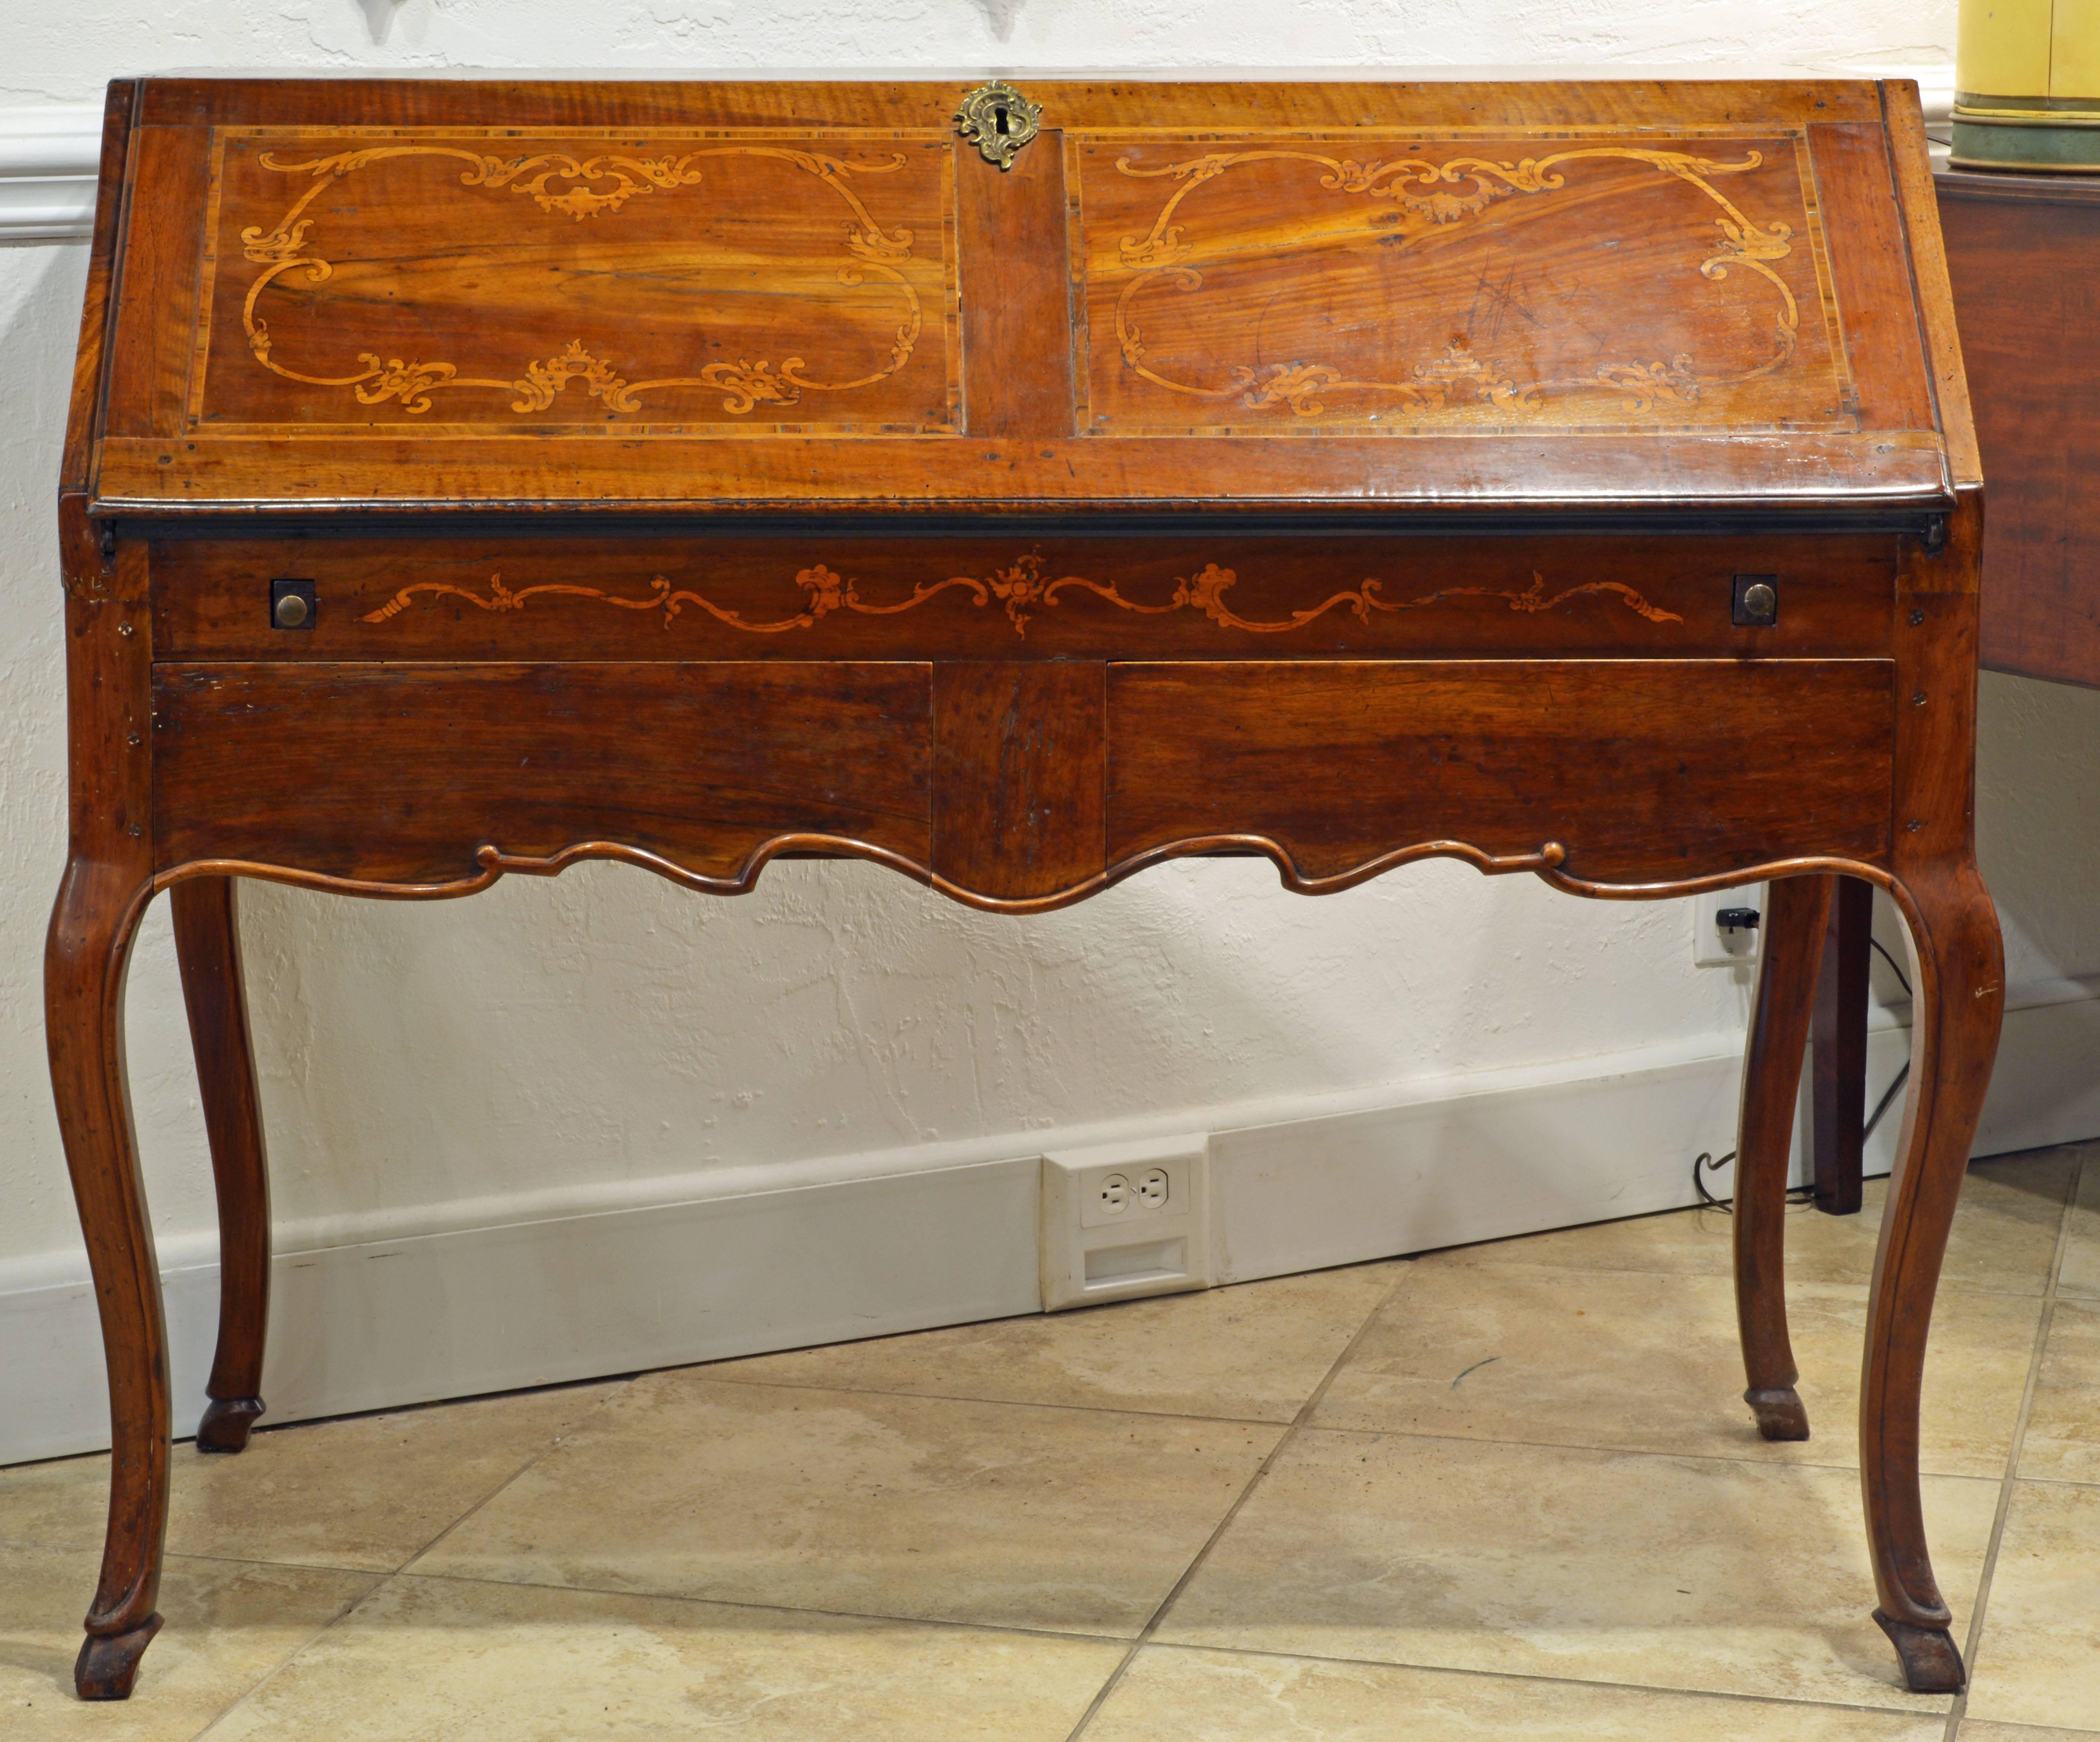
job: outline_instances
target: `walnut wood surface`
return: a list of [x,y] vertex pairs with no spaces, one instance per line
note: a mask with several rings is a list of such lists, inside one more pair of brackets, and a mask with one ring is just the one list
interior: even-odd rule
[[968,365],[965,385],[968,430],[974,436],[1070,435],[1074,433],[1073,347],[1059,341],[1070,321],[1070,271],[1065,240],[1066,198],[1060,135],[1053,130],[1041,135],[1004,175],[986,176],[966,162],[957,182],[959,252],[969,267],[962,290],[962,336]]
[[871,843],[923,863],[930,857],[931,668],[924,664],[808,664],[736,665],[157,665],[154,676],[156,850],[162,867],[210,857],[247,859],[368,880],[417,883],[470,875],[483,842],[523,856],[547,857],[577,840],[620,839],[708,875],[727,875],[776,833],[823,832]]
[[[1869,1310],[1861,1463],[1882,1615],[1914,1687],[1960,1674],[1917,1502],[1917,1391],[1941,1248],[1994,1049],[2003,981],[1971,829],[1980,492],[1913,88],[1895,84],[1042,84],[1045,130],[1005,175],[955,143],[955,83],[602,84],[167,80],[113,86],[58,516],[69,645],[72,840],[46,956],[53,1083],[104,1321],[115,1437],[109,1536],[76,1687],[121,1696],[151,1635],[167,1486],[167,1350],[121,1059],[122,969],[144,904],[172,888],[229,1253],[209,1444],[236,1444],[259,1405],[268,1213],[228,879],[245,875],[375,896],[439,897],[608,857],[726,895],[783,853],[858,854],[982,908],[1037,912],[1187,853],[1266,853],[1290,889],[1326,892],[1432,853],[1621,900],[1777,877],[1786,913],[1839,872],[1886,888],[1919,942],[1918,1083]],[[1812,976],[1783,947],[1767,972],[1745,1100],[1745,1351],[1755,1392],[1790,1367],[1763,1196]],[[317,611],[295,628],[271,622],[272,581],[311,581]],[[1739,586],[1770,576],[1778,620],[1735,623]]]
[[1871,923],[1873,887],[1855,878],[1835,879],[1825,933],[1819,946],[1820,960],[1812,1030],[1813,1090],[1811,1120],[1815,1200],[1819,1209],[1833,1215],[1855,1214],[1862,1208]]
[[253,82],[144,87],[98,489],[104,505],[548,503],[765,508],[1238,504],[1456,505],[1882,502],[1930,510],[1948,484],[1906,273],[1882,101],[1868,89],[1771,91],[1648,86],[1537,86],[1520,102],[1396,86],[1129,90],[1040,82],[1045,131],[1006,175],[962,149],[931,87],[617,87],[531,102],[468,84],[401,92],[348,82],[297,118]]
[[2015,177],[1948,171],[1936,179],[1949,271],[1974,403],[1977,437],[1992,483],[1985,545],[1982,662],[1992,669],[2087,686],[2100,685],[2100,510],[2093,479],[2100,464],[2100,191],[2075,178]]
[[1813,986],[1834,878],[1804,875],[1771,884],[1765,906],[1762,957],[1750,1017],[1739,1126],[1732,1227],[1738,1319],[1748,1383],[1745,1396],[1767,1440],[1805,1440],[1811,1434],[1787,1327],[1784,1261],[1785,1197],[1802,1057],[1813,1003]]
[[[156,646],[167,659],[304,660],[576,659],[686,659],[1189,658],[1584,653],[1610,656],[1885,657],[1891,651],[1896,541],[1890,535],[1525,537],[1230,536],[1208,527],[1113,537],[540,537],[172,540],[154,545]],[[1731,621],[1736,574],[1768,576],[1780,598],[1776,623],[1748,628]],[[318,615],[295,633],[270,623],[271,580],[313,579]]]
[[242,968],[235,879],[207,877],[179,884],[170,893],[173,928],[216,1189],[219,1224],[220,1314],[215,1356],[205,1387],[210,1403],[196,1435],[200,1452],[237,1453],[245,1448],[253,1424],[263,1413],[261,1379],[270,1286],[271,1228],[267,1166]]
[[942,878],[965,889],[1007,899],[1049,896],[1101,875],[1106,869],[1107,666],[1099,662],[946,662],[933,668],[934,790],[931,868]]
[[1564,871],[1575,878],[1634,883],[1746,867],[1822,849],[1877,863],[1887,855],[1891,672],[1886,662],[1677,663],[1630,671],[1618,662],[1538,662],[1112,666],[1109,695],[1111,861],[1185,836],[1255,830],[1273,835],[1308,875],[1338,875],[1412,840],[1462,840],[1493,856],[1522,854],[1551,839],[1565,847]]
[[147,686],[149,664],[144,549],[121,547],[111,565],[70,572],[66,615],[70,743],[77,761],[71,792],[68,858],[51,920],[46,956],[45,1020],[58,1118],[93,1276],[108,1368],[112,1440],[110,1503],[103,1568],[89,1614],[76,1682],[86,1698],[124,1698],[141,1652],[160,1623],[156,1607],[167,1510],[170,1402],[163,1308],[152,1229],[140,1178],[124,1056],[123,992],[132,942],[150,889],[151,762]]

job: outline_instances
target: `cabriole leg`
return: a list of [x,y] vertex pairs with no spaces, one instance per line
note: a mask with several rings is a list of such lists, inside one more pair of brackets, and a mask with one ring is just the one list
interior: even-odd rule
[[265,1343],[270,1281],[271,1232],[267,1172],[239,943],[235,880],[214,876],[178,883],[171,891],[174,937],[216,1184],[220,1234],[220,1312],[215,1356],[206,1390],[211,1400],[197,1429],[196,1446],[201,1453],[238,1453],[246,1447],[251,1427],[264,1412],[260,1382]]
[[1908,1687],[1921,1693],[1959,1691],[1966,1678],[1947,1607],[1933,1574],[1926,1539],[1918,1476],[1920,1391],[1930,1315],[1943,1252],[1994,1059],[2003,1005],[2003,957],[1996,913],[1973,864],[1962,864],[1908,881],[1897,890],[1916,940],[1919,977],[1914,996],[1910,1092],[1874,1268],[1861,1396],[1861,1470],[1867,1524],[1881,1603],[1874,1616],[1896,1647]]
[[161,1624],[155,1610],[168,1501],[170,1396],[162,1302],[153,1244],[138,1166],[123,1050],[121,994],[143,891],[117,868],[76,857],[64,875],[46,943],[46,993],[47,1039],[60,1132],[83,1226],[101,1321],[109,1386],[112,1443],[110,1506],[102,1568],[75,1674],[78,1694],[86,1700],[128,1697],[142,1653]]
[[1783,1261],[1786,1182],[1801,1070],[1811,1019],[1833,880],[1825,875],[1776,880],[1768,886],[1762,950],[1749,1028],[1739,1128],[1733,1231],[1737,1311],[1748,1387],[1744,1395],[1767,1440],[1806,1440],[1810,1434],[1788,1330]]

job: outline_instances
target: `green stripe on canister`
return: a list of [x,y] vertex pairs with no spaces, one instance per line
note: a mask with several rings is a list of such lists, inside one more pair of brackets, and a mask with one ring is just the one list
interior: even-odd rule
[[1950,163],[1957,169],[2049,170],[2100,174],[2100,103],[2087,99],[1996,97],[1957,92],[1952,112],[1953,126]]
[[1951,163],[1960,169],[2100,172],[2100,4],[2094,0],[1960,0]]

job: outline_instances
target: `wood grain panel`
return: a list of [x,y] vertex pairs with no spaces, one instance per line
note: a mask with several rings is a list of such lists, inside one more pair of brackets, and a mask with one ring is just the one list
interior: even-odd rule
[[1950,174],[1939,179],[1939,205],[1951,282],[1988,493],[1983,549],[1982,659],[1988,668],[2055,681],[2100,686],[2100,500],[2092,486],[2100,465],[2100,189],[2043,179]]
[[380,432],[356,438],[196,436],[179,442],[112,438],[102,444],[97,511],[252,517],[258,507],[362,517],[382,511],[561,506],[602,514],[648,511],[717,519],[784,512],[893,518],[915,510],[1040,510],[1099,516],[1185,508],[1243,517],[1309,509],[1377,522],[1399,509],[1441,515],[1491,510],[1510,516],[1846,509],[1895,522],[1949,506],[1943,446],[1936,434],[1705,435],[1488,439],[1472,435],[1387,439],[901,439],[868,437],[723,441],[674,435],[554,436],[514,442]]
[[[1029,540],[984,533],[942,537],[534,538],[164,540],[152,547],[156,648],[174,659],[360,659],[946,658],[1009,659],[1522,653],[1685,656],[1886,655],[1896,542],[1893,536],[1271,536],[1248,539],[1206,525],[1182,532]],[[267,620],[271,579],[315,580],[320,610],[311,628],[280,632]],[[1780,597],[1778,622],[1764,628],[1731,622],[1733,576],[1771,575]]]
[[109,359],[104,431],[108,434],[174,440],[181,429],[196,327],[201,232],[207,178],[205,139],[198,134],[163,127],[134,128],[130,145],[126,232],[117,282],[117,309]]
[[474,875],[476,849],[490,843],[514,855],[542,858],[576,841],[607,839],[645,849],[707,875],[731,875],[759,845],[780,833],[813,830],[863,840],[924,862],[929,850],[930,708],[928,668],[909,664],[370,666],[164,664],[155,668],[155,834],[158,865],[228,857],[342,877],[431,882]]
[[1945,432],[1950,472],[1958,489],[1980,485],[1982,474],[1958,335],[1918,88],[1914,81],[1886,81],[1882,86],[1890,161],[1912,268],[1938,426]]
[[98,179],[108,195],[99,201],[95,216],[60,476],[61,492],[77,495],[87,490],[106,360],[126,167],[138,87],[135,80],[114,81],[107,90]]
[[1062,139],[1046,130],[1003,172],[974,152],[965,152],[957,165],[956,197],[960,257],[966,265],[961,289],[967,428],[970,436],[1059,436],[1073,434],[1072,355],[1067,339],[1070,320]]
[[1895,200],[1886,133],[1881,126],[1860,122],[1810,129],[1818,192],[1843,219],[1828,227],[1838,313],[1856,389],[1860,425],[1868,430],[1917,431],[1935,427],[1918,316],[1908,282],[1906,240]]
[[[142,88],[143,134],[183,142],[140,166],[142,198],[181,234],[132,227],[157,306],[188,305],[151,287],[205,255],[211,283],[190,364],[163,336],[120,345],[118,412],[104,433],[95,505],[103,513],[567,505],[699,513],[1195,506],[1382,514],[1404,506],[1593,513],[1872,504],[1899,518],[1946,505],[1944,445],[1926,415],[1922,355],[1877,340],[1917,318],[1894,217],[1878,92],[1870,85],[1035,85],[1047,129],[1008,174],[956,157],[952,82],[718,86],[157,81]],[[1860,434],[1832,311],[1860,326],[1855,364],[1879,369],[1875,427]],[[1066,342],[1081,333],[1080,434],[1066,420]],[[1053,216],[1061,178],[1080,196],[1078,254]],[[213,151],[219,165],[202,214],[195,165]],[[1809,134],[1829,142],[1829,174],[1806,171]],[[968,373],[976,427],[958,437]],[[955,170],[971,205],[958,241]]]
[[933,667],[934,766],[933,870],[952,883],[982,895],[1015,900],[1056,893],[1100,873],[1105,866],[1105,665],[1098,662],[946,662]]
[[1838,853],[1877,862],[1888,853],[1893,723],[1889,662],[1807,660],[1748,664],[1701,661],[1629,668],[1614,661],[1400,664],[1115,665],[1109,680],[1110,861],[1183,838],[1245,831],[1272,836],[1308,875],[1337,875],[1399,848],[1426,840],[1461,840],[1495,857],[1533,853],[1551,840],[1566,847],[1565,875],[1583,880],[1638,881],[1714,874],[1793,854]]
[[206,263],[210,313],[189,412],[196,428],[355,426],[417,433],[653,427],[747,434],[809,429],[939,434],[955,429],[960,361],[955,342],[951,140],[945,135],[854,132],[739,136],[662,130],[617,139],[566,130],[529,135],[485,127],[437,134],[328,127],[223,130],[214,137],[214,254]]
[[1074,148],[1088,336],[1088,429],[1094,434],[1414,434],[1460,431],[1852,430],[1842,352],[1822,315],[1828,293],[1821,228],[1801,136],[1750,129],[1676,137],[1652,130],[1537,134],[1162,138],[1154,131],[1081,138]]
[[[1477,126],[1639,124],[1662,113],[1681,125],[1732,126],[1748,113],[1773,121],[1877,121],[1881,110],[1875,86],[1862,80],[1546,82],[1409,81],[1329,82],[1060,80],[1022,77],[1021,83],[1045,104],[1045,127],[1129,127],[1138,113],[1156,126],[1189,129],[1290,126],[1415,128],[1448,124],[1456,113]],[[329,107],[370,126],[636,126],[652,123],[722,127],[876,126],[947,127],[961,95],[978,81],[492,81],[346,77],[328,82]],[[142,122],[163,126],[297,124],[312,119],[311,83],[289,80],[161,78],[148,83]]]

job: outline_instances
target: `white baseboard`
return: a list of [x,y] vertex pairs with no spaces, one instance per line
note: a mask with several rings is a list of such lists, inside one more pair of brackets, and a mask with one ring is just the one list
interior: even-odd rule
[[[1039,1311],[1038,1170],[1043,1151],[1191,1129],[1185,1113],[1162,1120],[1032,1134],[1001,1144],[962,1145],[584,1190],[551,1201],[480,1203],[280,1231],[264,1391],[271,1422],[285,1422]],[[1210,1156],[1216,1277],[1241,1281],[1675,1207],[1692,1202],[1691,1158],[1732,1147],[1740,1060],[1715,1035],[1674,1048],[1284,1103],[1211,1109]],[[108,1443],[99,1330],[82,1257],[60,1253],[0,1264],[0,1465],[94,1449]],[[2087,1065],[2100,1048],[2100,999],[2086,995],[2011,1011],[1977,1152],[1996,1153],[2100,1135],[2100,1087]],[[216,1321],[218,1272],[209,1237],[165,1241],[163,1258],[178,1432],[188,1433],[201,1413]],[[1870,1035],[1869,1091],[1877,1096],[1907,1056],[1908,1030],[1884,1025]],[[1888,1171],[1901,1111],[1894,1107],[1869,1144],[1868,1172]]]

